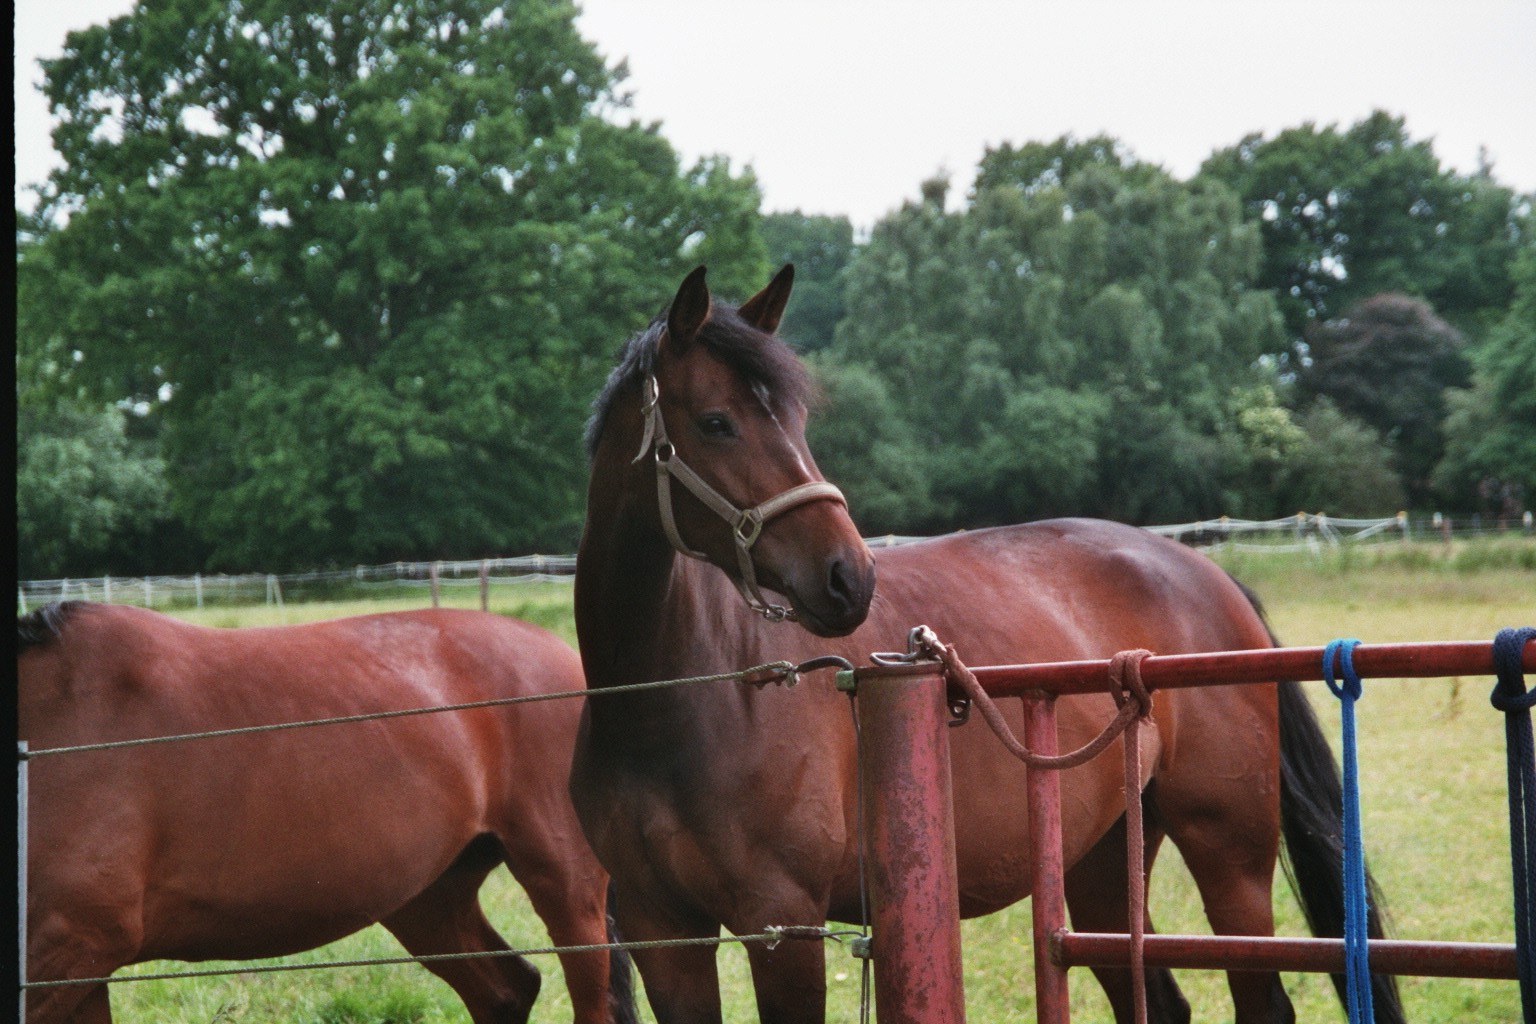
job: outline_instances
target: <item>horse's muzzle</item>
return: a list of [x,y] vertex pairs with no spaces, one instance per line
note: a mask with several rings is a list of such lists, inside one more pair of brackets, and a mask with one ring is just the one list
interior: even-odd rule
[[831,556],[825,560],[819,581],[813,586],[795,587],[790,596],[800,623],[817,636],[840,637],[853,632],[867,617],[874,592],[876,577],[874,560],[866,548],[861,545],[858,549]]

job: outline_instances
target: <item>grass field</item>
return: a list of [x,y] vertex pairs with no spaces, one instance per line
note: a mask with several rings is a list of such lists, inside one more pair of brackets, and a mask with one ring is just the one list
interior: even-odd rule
[[[1487,702],[1491,679],[1369,680],[1359,706],[1364,830],[1372,867],[1384,889],[1393,935],[1404,938],[1510,942],[1512,935],[1502,721]],[[1318,645],[1343,635],[1371,642],[1426,640],[1490,640],[1499,627],[1536,622],[1536,542],[1516,541],[1452,546],[1386,544],[1319,558],[1291,555],[1222,557],[1223,564],[1261,593],[1279,637],[1289,645]],[[460,1022],[468,1019],[450,991],[418,967],[404,966],[113,986],[113,1005],[119,1021],[182,1024],[213,1022],[356,1024]],[[963,926],[968,1018],[978,1022],[1034,1019],[1028,903]],[[1404,979],[1409,1019],[1421,1022],[1513,1022],[1519,1018],[1518,989],[1513,982]],[[296,622],[423,604],[419,601],[315,604],[177,612],[178,616],[220,627]],[[1205,932],[1199,897],[1170,845],[1160,859],[1149,897],[1162,932]],[[574,644],[568,584],[538,584],[493,592],[493,609],[541,623]],[[513,946],[544,945],[548,937],[503,869],[491,878],[483,895],[491,918]],[[857,1020],[860,963],[833,946],[828,951],[829,1020]],[[735,945],[719,953],[727,1021],[755,1019],[744,953]],[[1318,976],[1286,976],[1300,1021],[1343,1021],[1330,984]],[[1201,1023],[1231,1019],[1223,976],[1182,971],[1178,977]],[[312,961],[400,955],[400,947],[382,929],[374,928],[308,955]],[[543,1022],[569,1021],[569,1007],[554,960],[542,960],[546,983],[533,1019]],[[1108,1008],[1088,972],[1072,973],[1074,1021],[1109,1021]],[[1275,901],[1281,934],[1306,934],[1298,909],[1283,881],[1276,882]],[[1308,689],[1331,736],[1339,735],[1338,704],[1318,682]],[[130,974],[180,969],[185,965],[153,962],[121,973]],[[463,595],[452,603],[475,606],[478,595]]]

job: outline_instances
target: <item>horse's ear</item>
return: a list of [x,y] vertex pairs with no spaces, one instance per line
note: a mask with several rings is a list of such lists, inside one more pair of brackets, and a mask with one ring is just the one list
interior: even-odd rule
[[792,263],[787,263],[764,289],[741,306],[738,311],[742,319],[763,332],[771,334],[776,331],[788,302],[793,285],[794,267]]
[[692,343],[711,315],[712,303],[706,281],[706,268],[701,265],[693,270],[683,281],[668,310],[667,319],[668,342],[680,353]]

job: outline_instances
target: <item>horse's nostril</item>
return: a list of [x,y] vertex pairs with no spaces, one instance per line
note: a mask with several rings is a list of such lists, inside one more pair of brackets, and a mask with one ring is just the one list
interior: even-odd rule
[[845,567],[841,560],[834,560],[829,568],[828,591],[834,596],[845,600],[848,590]]
[[842,611],[850,611],[860,603],[860,593],[861,589],[857,576],[842,559],[833,560],[829,569],[828,580],[828,593],[837,603]]

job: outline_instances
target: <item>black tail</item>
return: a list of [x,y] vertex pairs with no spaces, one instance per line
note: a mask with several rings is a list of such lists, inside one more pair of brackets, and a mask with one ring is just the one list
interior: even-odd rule
[[[1343,878],[1342,786],[1340,769],[1309,701],[1297,681],[1283,681],[1278,684],[1281,787],[1281,824],[1285,847],[1284,868],[1312,933],[1320,937],[1343,937],[1345,909]],[[1402,1024],[1405,1018],[1394,976],[1372,974],[1372,1000],[1376,1024]],[[1382,904],[1375,881],[1367,871],[1369,937],[1382,939],[1385,935],[1379,908]],[[1253,591],[1239,584],[1268,630],[1273,644],[1281,646],[1270,628],[1261,603]],[[1346,976],[1339,974],[1331,976],[1342,1002],[1346,998]]]
[[[632,959],[625,950],[613,950],[610,954],[610,991],[609,1002],[613,1024],[640,1024],[640,1018],[636,997]],[[614,918],[614,886],[610,880],[607,893],[607,929],[609,943],[619,943],[624,942]]]

